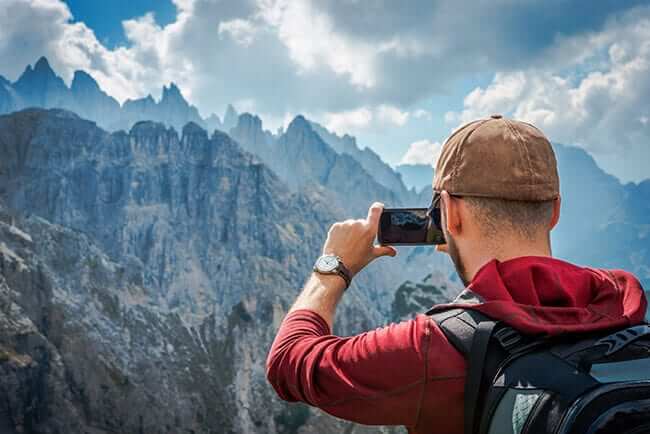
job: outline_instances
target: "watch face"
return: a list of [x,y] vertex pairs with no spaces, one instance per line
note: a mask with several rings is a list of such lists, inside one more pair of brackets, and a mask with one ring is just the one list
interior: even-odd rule
[[319,271],[324,272],[330,272],[334,270],[339,266],[339,262],[336,256],[330,255],[325,255],[320,257],[317,261],[316,266]]

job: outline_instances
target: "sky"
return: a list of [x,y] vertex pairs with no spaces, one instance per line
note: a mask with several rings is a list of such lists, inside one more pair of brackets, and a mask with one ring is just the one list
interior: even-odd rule
[[102,2],[83,0],[0,0],[0,74],[12,80],[44,54],[55,69],[69,84],[75,69],[87,70],[107,92],[121,101],[150,94],[159,97],[162,86],[172,81],[178,84],[186,98],[205,116],[215,112],[221,116],[227,104],[259,115],[272,132],[299,113],[341,134],[356,135],[360,147],[371,147],[389,163],[432,163],[446,137],[463,122],[497,113],[532,122],[546,133],[552,141],[579,146],[590,152],[601,167],[625,182],[650,178],[650,1],[476,0],[435,1],[347,0],[117,0]]

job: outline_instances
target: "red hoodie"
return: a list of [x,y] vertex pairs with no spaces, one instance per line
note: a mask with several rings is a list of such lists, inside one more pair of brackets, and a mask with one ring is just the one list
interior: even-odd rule
[[[267,377],[282,400],[306,402],[340,418],[371,425],[404,425],[413,433],[463,433],[463,391],[466,369],[465,360],[447,340],[434,321],[422,313],[414,319],[346,338],[334,336],[323,318],[312,310],[298,310],[287,315],[280,327],[267,359]],[[603,270],[577,266],[554,258],[527,256],[500,262],[494,259],[481,268],[467,288],[481,303],[464,305],[460,299],[448,306],[476,309],[525,333],[554,334],[625,327],[643,322],[647,304],[642,287],[634,276],[622,270]]]

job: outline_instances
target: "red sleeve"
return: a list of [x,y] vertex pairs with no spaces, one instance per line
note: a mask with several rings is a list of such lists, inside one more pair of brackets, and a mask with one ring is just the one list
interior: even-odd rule
[[[289,314],[281,325],[267,359],[267,378],[282,399],[290,401],[302,401],[317,407],[335,416],[360,423],[372,425],[399,425],[414,426],[417,422],[427,379],[431,378],[432,370],[428,365],[430,354],[435,351],[435,360],[445,356],[444,349],[451,349],[450,344],[434,341],[444,339],[443,334],[431,331],[435,326],[428,316],[420,315],[412,320],[390,325],[352,337],[343,338],[332,335],[325,320],[312,310],[298,310]],[[463,369],[462,365],[453,370]],[[437,371],[436,375],[445,374]]]

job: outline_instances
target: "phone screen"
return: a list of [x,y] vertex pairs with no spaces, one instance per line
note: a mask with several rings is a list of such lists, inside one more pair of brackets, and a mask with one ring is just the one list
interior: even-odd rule
[[422,245],[445,244],[444,236],[441,231],[437,229],[427,215],[427,208],[388,208],[383,210],[380,220],[378,234],[378,240],[380,244],[401,245]]

